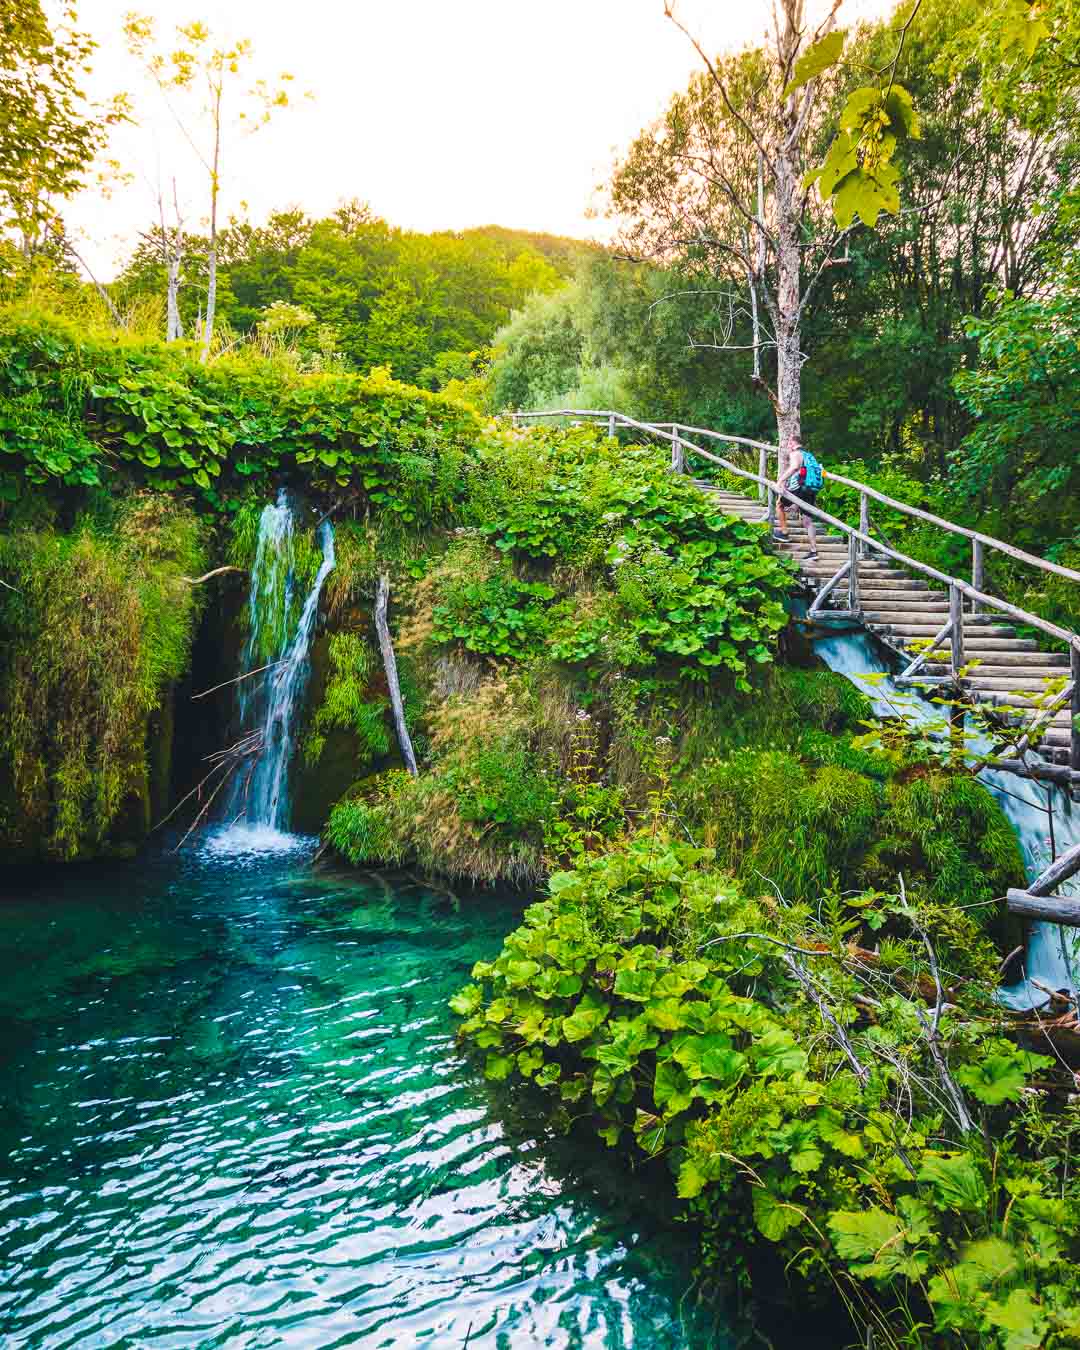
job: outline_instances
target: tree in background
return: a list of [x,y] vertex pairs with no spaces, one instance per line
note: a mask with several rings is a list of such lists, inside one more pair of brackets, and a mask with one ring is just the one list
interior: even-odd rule
[[106,145],[110,127],[127,116],[127,101],[120,95],[104,108],[89,103],[80,85],[96,43],[78,30],[75,7],[66,4],[56,29],[51,29],[39,0],[0,0],[0,228],[16,231],[24,257],[41,249],[49,236],[62,235],[57,203],[85,186],[93,164]]
[[[425,235],[393,228],[362,203],[343,204],[332,216],[316,222],[297,209],[275,213],[262,225],[232,220],[217,235],[217,309],[219,329],[236,337],[256,331],[268,307],[278,302],[299,306],[314,317],[314,324],[295,334],[299,350],[325,357],[329,335],[348,368],[362,369],[389,364],[397,377],[435,388],[471,369],[470,356],[490,345],[494,332],[534,294],[550,294],[562,285],[585,246],[578,242],[493,228]],[[118,300],[125,303],[160,294],[167,281],[157,226],[146,232],[113,289]],[[180,314],[189,328],[198,322],[197,297],[208,276],[209,239],[188,233],[184,238],[183,271],[194,282],[180,298]]]
[[[154,79],[209,180],[209,235],[207,245],[206,299],[202,325],[203,360],[208,357],[213,339],[217,297],[218,223],[224,134],[236,123],[251,130],[267,123],[273,110],[288,106],[291,75],[283,72],[274,85],[260,78],[245,89],[240,86],[241,69],[252,57],[252,45],[247,39],[217,47],[208,28],[198,21],[176,28],[182,44],[170,52],[155,50],[153,20],[131,13],[126,20],[124,30],[128,46]],[[171,318],[179,313],[176,303],[178,269],[172,266],[176,251],[168,248],[163,219],[161,223],[161,246],[166,255],[169,277],[168,309]],[[170,96],[179,93],[200,98],[199,118],[206,130],[204,139],[195,119],[179,116]]]
[[[770,395],[781,445],[801,433],[803,322],[816,286],[837,257],[849,231],[828,221],[805,170],[822,137],[829,90],[822,73],[834,64],[844,40],[834,27],[841,0],[833,0],[815,27],[808,20],[804,0],[777,0],[772,45],[713,60],[693,38],[705,68],[684,94],[676,95],[660,122],[639,137],[615,172],[611,187],[612,209],[628,220],[623,239],[632,256],[662,260],[708,276],[719,300],[716,326],[720,336],[707,344],[719,350],[753,352],[753,378]],[[859,203],[864,216],[873,218],[886,202]],[[761,357],[768,355],[775,380],[770,388]],[[668,0],[664,11],[687,33]],[[909,116],[905,131],[917,135],[917,123]]]

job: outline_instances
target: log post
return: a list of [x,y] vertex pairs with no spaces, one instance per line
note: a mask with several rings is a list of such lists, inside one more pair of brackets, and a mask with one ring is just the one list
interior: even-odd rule
[[673,424],[672,431],[672,441],[671,464],[672,471],[676,473],[685,473],[685,458],[677,424]]
[[608,423],[608,437],[614,439],[616,432],[616,416],[614,412],[609,414]]
[[418,767],[406,722],[398,677],[397,666],[387,620],[387,611],[390,589],[389,578],[386,573],[380,573],[377,584],[375,614],[375,623],[389,691],[393,716],[402,757],[406,768],[413,777],[418,776]]
[[1080,649],[1075,638],[1070,644],[1071,673],[1073,684],[1070,706],[1071,719],[1070,738],[1069,767],[1074,771],[1080,771]]
[[[984,588],[984,577],[985,573],[984,560],[984,546],[981,539],[972,539],[972,586],[974,590],[982,592]],[[972,606],[972,613],[978,613],[982,612],[981,602],[973,601]]]
[[[861,534],[868,535],[870,530],[869,499],[865,492],[860,492],[860,510],[859,529]],[[867,557],[867,546],[860,542],[859,551],[859,557]]]
[[1026,891],[1010,887],[1007,892],[1007,906],[1010,913],[1046,922],[1072,927],[1080,927],[1080,897],[1053,896],[1037,897]]
[[951,673],[954,679],[959,679],[959,674],[965,664],[963,628],[963,596],[958,586],[951,582],[949,593],[950,599],[951,649]]
[[849,600],[848,608],[853,614],[860,612],[860,605],[858,569],[859,541],[852,533],[849,537],[849,569],[848,578]]
[[[764,479],[767,477],[768,464],[768,452],[766,446],[762,445],[759,449],[758,470],[759,478]],[[765,502],[766,496],[766,485],[762,482],[758,484],[758,499]]]

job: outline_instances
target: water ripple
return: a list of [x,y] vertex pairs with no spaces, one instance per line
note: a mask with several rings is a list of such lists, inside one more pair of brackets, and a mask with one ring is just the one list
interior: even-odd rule
[[581,1156],[580,1142],[543,1146],[507,1127],[507,1101],[456,1053],[446,1001],[480,956],[489,957],[518,916],[515,904],[451,899],[411,885],[320,876],[305,870],[310,841],[284,841],[270,860],[253,853],[251,839],[215,837],[186,860],[100,869],[8,903],[0,914],[0,959],[12,976],[0,994],[0,1334],[6,1346],[53,1350],[69,1347],[462,1347],[667,1347],[729,1344],[710,1316],[683,1314],[692,1257],[681,1232],[661,1225],[651,1200],[635,1208],[610,1157]]

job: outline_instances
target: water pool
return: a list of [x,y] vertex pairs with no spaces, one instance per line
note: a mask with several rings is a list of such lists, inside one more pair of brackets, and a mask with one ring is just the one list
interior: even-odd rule
[[340,876],[311,869],[307,840],[237,835],[212,837],[183,854],[4,879],[0,923],[0,1340],[18,1347],[525,1346],[666,1347],[735,1345],[719,1311],[699,1304],[692,1290],[693,1244],[606,1152],[584,1153],[581,1141],[541,1142],[509,1110],[507,1090],[490,1085],[456,1050],[447,999],[518,921],[520,901],[451,896],[403,878]]

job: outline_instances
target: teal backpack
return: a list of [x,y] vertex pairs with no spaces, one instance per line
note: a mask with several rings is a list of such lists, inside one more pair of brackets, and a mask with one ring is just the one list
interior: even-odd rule
[[799,486],[811,491],[819,491],[823,484],[823,470],[821,464],[811,452],[803,448],[803,464],[798,472]]

